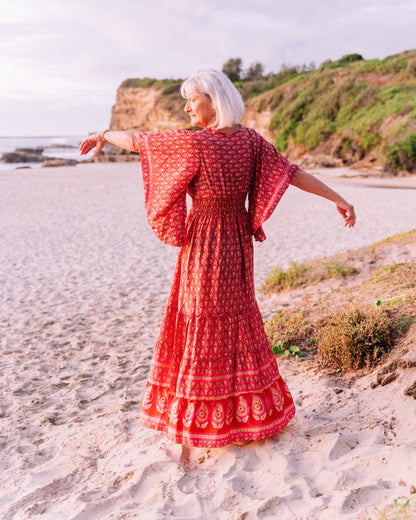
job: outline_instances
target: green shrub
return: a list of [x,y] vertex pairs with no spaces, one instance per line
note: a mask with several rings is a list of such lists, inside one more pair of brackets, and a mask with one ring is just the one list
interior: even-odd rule
[[364,59],[362,55],[361,54],[353,53],[355,54],[351,54],[345,55],[337,62],[342,65],[353,62],[360,61]]
[[292,262],[289,268],[285,270],[278,268],[272,269],[264,281],[260,288],[263,293],[268,294],[277,293],[289,289],[305,286],[331,278],[343,278],[356,275],[360,272],[355,267],[339,261],[336,256],[315,260],[311,260],[300,263]]
[[410,134],[402,140],[385,146],[384,150],[387,160],[387,164],[394,169],[412,171],[416,168],[416,134]]
[[179,92],[183,79],[166,79],[158,80],[154,78],[147,78],[130,78],[123,81],[120,88],[148,88],[153,87],[162,89],[163,94],[169,94],[175,92]]
[[345,371],[374,367],[386,353],[392,348],[394,338],[397,332],[397,323],[391,309],[367,307],[353,307],[334,311],[330,316],[325,318],[326,324],[322,328],[318,348],[318,355],[320,363],[324,366],[341,369]]

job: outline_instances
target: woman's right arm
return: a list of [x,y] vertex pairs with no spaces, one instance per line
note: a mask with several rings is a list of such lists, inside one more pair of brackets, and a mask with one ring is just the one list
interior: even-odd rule
[[138,151],[137,140],[140,133],[129,131],[106,131],[91,135],[82,142],[80,146],[80,151],[81,155],[85,155],[95,148],[94,157],[101,151],[107,142],[111,143],[123,149],[130,151]]
[[302,190],[325,198],[335,203],[337,211],[340,213],[344,220],[345,226],[352,228],[355,225],[356,217],[353,205],[349,203],[335,191],[315,177],[309,173],[299,168],[297,170],[291,178],[290,184],[295,186]]

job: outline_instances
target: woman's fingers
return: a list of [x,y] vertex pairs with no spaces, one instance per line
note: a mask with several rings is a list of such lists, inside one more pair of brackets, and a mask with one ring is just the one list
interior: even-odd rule
[[96,149],[94,153],[94,157],[96,157],[100,152],[103,148],[105,144],[105,142],[99,141],[96,145],[95,147]]
[[339,201],[336,205],[338,211],[342,216],[343,217],[345,226],[350,228],[355,226],[356,218],[354,207],[346,201],[342,200],[343,201]]
[[98,155],[98,154],[103,148],[105,144],[105,140],[101,136],[101,134],[94,134],[83,141],[80,145],[80,154],[85,155],[95,148],[94,157]]
[[86,138],[81,144],[80,147],[80,151],[81,155],[85,155],[94,148],[95,145],[92,142],[90,138]]

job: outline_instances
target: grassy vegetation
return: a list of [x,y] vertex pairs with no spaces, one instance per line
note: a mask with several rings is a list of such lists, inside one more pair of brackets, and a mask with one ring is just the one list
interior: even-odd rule
[[412,230],[398,234],[388,237],[387,238],[374,243],[371,247],[375,248],[376,247],[387,243],[398,242],[398,241],[402,242],[410,237],[411,241],[416,235],[416,229],[412,229]]
[[[343,372],[376,366],[393,347],[397,339],[404,335],[416,316],[416,262],[391,265],[380,268],[364,283],[353,290],[349,289],[340,300],[334,301],[329,297],[324,301],[310,303],[302,307],[277,313],[265,325],[272,347],[283,345],[286,350],[295,345],[302,352],[313,350],[317,355],[318,362],[323,366],[339,370]],[[363,302],[363,294],[367,295]]]
[[183,81],[182,79],[163,79],[159,80],[154,78],[149,78],[131,78],[124,80],[120,86],[120,88],[148,88],[152,87],[161,89],[163,94],[166,95],[176,93],[180,93],[180,88]]
[[[275,147],[284,152],[287,148],[290,138],[295,145],[301,145],[308,151],[316,149],[331,137],[340,143],[338,154],[345,164],[350,164],[361,159],[371,152],[377,152],[378,162],[391,171],[416,171],[416,98],[414,94],[416,86],[416,51],[409,52],[379,60],[364,60],[357,54],[347,55],[337,61],[324,63],[319,69],[312,71],[301,71],[297,68],[287,69],[286,75],[275,75],[260,83],[242,82],[238,85],[245,98],[273,89],[277,92],[272,103],[261,107],[275,109],[269,129],[276,132]],[[386,129],[386,122],[392,123]]]
[[[265,325],[270,343],[276,355],[300,358],[306,353],[311,352],[320,365],[346,373],[360,369],[370,369],[380,363],[393,348],[406,334],[416,317],[416,261],[386,265],[377,268],[363,281],[345,289],[341,288],[316,301],[310,298],[305,299],[301,307],[277,312]],[[415,229],[358,250],[354,253],[360,257],[362,263],[371,263],[378,258],[378,251],[391,243],[407,244],[415,242]],[[289,270],[297,280],[305,276],[305,270],[291,267]],[[328,259],[322,259],[320,267],[328,265]],[[319,271],[319,261],[313,261],[314,267]],[[347,252],[347,258],[353,259],[354,252]],[[301,284],[306,284],[304,277]]]
[[358,274],[359,270],[355,267],[347,264],[340,261],[339,256],[335,255],[321,259],[298,263],[292,262],[290,267],[284,271],[279,268],[272,269],[260,288],[263,293],[269,295],[273,293],[277,293],[283,290],[292,289],[305,286],[331,278],[344,278]]
[[[327,61],[315,70],[313,66],[286,66],[278,73],[247,80],[240,80],[235,83],[245,100],[266,93],[267,97],[262,97],[258,107],[259,112],[266,109],[275,111],[270,123],[270,130],[276,133],[275,147],[284,152],[287,148],[290,140],[309,151],[317,149],[330,138],[339,145],[331,147],[331,153],[347,165],[355,163],[372,153],[374,164],[381,165],[393,173],[400,171],[416,172],[416,57],[416,49],[378,60],[365,60],[358,54],[349,54],[336,61]],[[172,96],[172,101],[181,96],[179,90],[182,80],[168,79],[141,78],[124,80],[120,88],[159,87],[165,96]],[[173,103],[174,110],[182,110],[177,103]]]
[[350,307],[337,309],[330,313],[317,323],[319,338],[317,345],[318,358],[321,365],[345,371],[357,370],[363,368],[370,368],[377,365],[380,360],[391,350],[397,337],[405,331],[410,324],[410,317],[403,313],[407,309],[392,309],[388,307],[377,308],[372,305],[351,305]]
[[360,516],[360,520],[414,520],[416,517],[416,497],[407,498],[403,497],[399,497],[390,504],[381,509],[377,508],[371,512]]
[[267,295],[275,294],[285,290],[289,290],[301,287],[305,287],[313,283],[318,283],[333,278],[344,278],[352,277],[360,273],[360,262],[356,260],[364,255],[371,264],[376,256],[376,249],[384,244],[390,243],[412,241],[416,235],[416,228],[412,230],[392,236],[365,247],[356,250],[308,261],[297,263],[292,261],[290,267],[285,270],[278,267],[271,270],[258,290]]

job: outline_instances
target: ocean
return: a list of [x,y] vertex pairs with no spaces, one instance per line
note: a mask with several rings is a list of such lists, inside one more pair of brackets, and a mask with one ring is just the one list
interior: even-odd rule
[[[44,149],[43,154],[45,156],[56,158],[73,159],[80,161],[90,158],[90,154],[87,156],[81,157],[79,153],[79,144],[86,136],[46,136],[42,137],[0,137],[0,158],[3,153],[13,152],[17,149],[22,148],[36,148],[40,147]],[[0,171],[15,169],[22,167],[41,168],[43,163],[6,163],[0,161]]]

